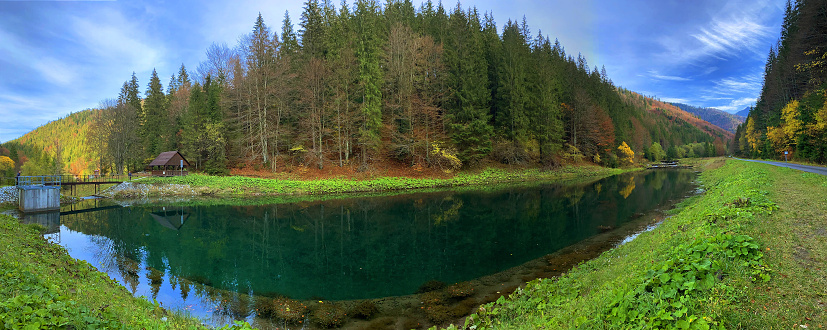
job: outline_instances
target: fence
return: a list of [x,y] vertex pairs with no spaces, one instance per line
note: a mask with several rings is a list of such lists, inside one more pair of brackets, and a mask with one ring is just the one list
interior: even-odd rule
[[0,177],[0,186],[11,186],[18,185],[18,181],[21,181],[22,185],[59,185],[63,184],[68,185],[87,183],[108,183],[128,181],[142,177],[149,176],[149,173],[140,173],[142,174],[122,175],[74,175],[44,176],[30,176],[8,177]]

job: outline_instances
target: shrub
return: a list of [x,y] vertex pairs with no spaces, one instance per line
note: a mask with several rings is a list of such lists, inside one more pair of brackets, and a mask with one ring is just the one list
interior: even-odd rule
[[450,172],[458,169],[462,167],[462,161],[458,158],[456,150],[452,148],[447,148],[443,146],[438,142],[433,142],[431,146],[431,154],[432,156],[431,161],[432,165],[438,166],[446,172]]

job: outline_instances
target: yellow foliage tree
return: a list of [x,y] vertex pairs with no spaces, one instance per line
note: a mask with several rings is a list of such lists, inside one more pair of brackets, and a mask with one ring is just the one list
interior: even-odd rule
[[760,153],[758,147],[760,143],[760,137],[761,133],[755,129],[755,123],[753,117],[749,117],[747,121],[746,131],[745,134],[747,138],[748,145],[751,151]]
[[15,166],[15,162],[10,158],[6,156],[0,156],[0,175],[7,175],[13,170]]
[[629,147],[624,140],[618,148],[618,154],[620,161],[622,165],[634,165],[634,151]]
[[779,127],[767,127],[767,137],[770,141],[777,152],[783,152],[784,150],[788,150],[788,144],[789,146],[788,140],[783,128]]
[[812,125],[810,130],[814,133],[823,133],[827,128],[827,91],[825,91],[825,101],[822,107],[816,112],[815,116],[816,121]]
[[795,100],[791,100],[782,110],[782,119],[784,123],[780,126],[784,128],[783,129],[789,144],[794,144],[803,128],[803,122],[799,118],[799,101]]

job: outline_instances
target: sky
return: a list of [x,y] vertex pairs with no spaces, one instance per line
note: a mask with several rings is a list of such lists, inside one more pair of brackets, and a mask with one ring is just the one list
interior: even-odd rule
[[[213,43],[235,46],[241,36],[250,33],[259,12],[272,31],[279,32],[287,10],[297,32],[304,0],[261,1],[247,0],[221,1],[216,0],[146,1],[18,1],[0,0],[0,143],[17,138],[39,126],[78,111],[98,107],[102,100],[117,98],[121,85],[135,72],[143,93],[153,69],[157,70],[165,89],[171,75],[177,73],[182,63],[192,72],[206,59],[205,50]],[[466,0],[461,3],[464,8],[474,6],[481,12],[492,12],[500,30],[509,19],[520,20],[525,16],[533,36],[540,32],[552,39],[558,39],[569,55],[584,54],[591,68],[605,66],[610,79],[618,86],[663,100],[736,112],[755,103],[762,85],[764,64],[770,48],[777,41],[783,16],[784,0],[627,0],[545,0]],[[455,8],[456,2],[444,1],[445,8]],[[417,8],[422,0],[413,0]]]

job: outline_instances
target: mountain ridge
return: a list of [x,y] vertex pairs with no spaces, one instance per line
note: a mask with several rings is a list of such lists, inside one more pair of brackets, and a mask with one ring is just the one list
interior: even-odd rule
[[671,104],[708,122],[732,133],[735,133],[737,126],[744,122],[745,118],[736,114],[732,114],[718,109],[699,107],[681,103],[671,103]]

